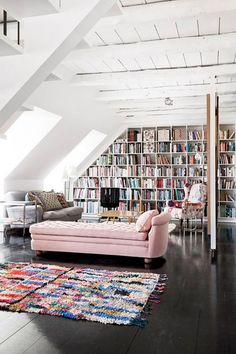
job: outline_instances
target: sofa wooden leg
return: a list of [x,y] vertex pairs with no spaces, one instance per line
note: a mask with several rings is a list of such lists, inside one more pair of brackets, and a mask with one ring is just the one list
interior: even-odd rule
[[36,256],[40,256],[44,253],[42,251],[38,250],[36,252]]
[[152,263],[152,258],[144,258],[144,262],[145,264],[149,264]]

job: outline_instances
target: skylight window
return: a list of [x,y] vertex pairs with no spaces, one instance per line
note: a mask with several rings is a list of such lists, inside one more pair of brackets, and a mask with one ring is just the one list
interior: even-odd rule
[[85,160],[99,144],[103,141],[106,136],[105,134],[96,130],[91,130],[69,154],[60,163],[47,177],[44,182],[45,189],[49,189],[51,188],[55,189],[59,191],[63,191],[63,179],[66,180],[72,177],[77,177],[77,169],[80,164],[85,161]]
[[23,112],[19,118],[12,124],[5,134],[7,139],[0,139],[0,192],[3,192],[2,187],[3,181],[9,174],[30,152],[49,132],[58,122],[62,118],[43,109],[36,108],[32,111]]

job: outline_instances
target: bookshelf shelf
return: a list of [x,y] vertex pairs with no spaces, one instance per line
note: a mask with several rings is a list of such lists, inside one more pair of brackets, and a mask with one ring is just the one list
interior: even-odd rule
[[[131,200],[135,210],[138,210],[141,198],[144,210],[165,206],[168,199],[179,201],[184,198],[184,182],[188,180],[191,183],[207,182],[207,152],[206,129],[205,125],[185,126],[148,127],[138,128],[129,128],[104,151],[101,155],[76,181],[74,187],[74,198],[77,204],[83,207],[85,213],[94,214],[104,211],[100,206],[100,187],[120,187],[120,210],[128,210]],[[219,139],[219,170],[218,174],[219,192],[227,195],[219,195],[219,217],[228,220],[236,219],[235,208],[235,202],[229,198],[236,198],[236,171],[235,162],[236,158],[235,145],[235,124],[220,126]],[[80,193],[82,198],[76,198]]]
[[228,221],[235,221],[236,219],[236,159],[236,133],[236,128],[235,124],[220,124],[219,131],[219,164],[218,179],[219,201],[219,217]]

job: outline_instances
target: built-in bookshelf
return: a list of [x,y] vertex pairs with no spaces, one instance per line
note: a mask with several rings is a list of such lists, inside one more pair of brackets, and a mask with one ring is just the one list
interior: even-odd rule
[[236,133],[236,128],[235,124],[221,124],[219,128],[219,161],[218,184],[219,218],[227,220],[236,220],[236,147]]
[[74,198],[77,204],[83,207],[85,213],[90,213],[94,214],[104,211],[100,206],[100,187],[116,187],[120,188],[120,203],[119,208],[122,210],[139,210],[141,204],[144,210],[154,209],[158,206],[162,208],[166,207],[166,201],[171,199],[178,201],[182,200],[184,196],[184,182],[188,181],[191,183],[206,182],[207,174],[207,146],[205,126],[201,125],[195,126],[170,126],[164,127],[130,128],[111,144],[108,148],[85,172],[82,176],[77,179],[74,186]]

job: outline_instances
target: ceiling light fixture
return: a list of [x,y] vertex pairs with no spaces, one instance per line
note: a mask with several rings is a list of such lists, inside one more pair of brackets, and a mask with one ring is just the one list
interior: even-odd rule
[[173,101],[170,97],[166,97],[165,100],[165,105],[172,106],[173,105]]

